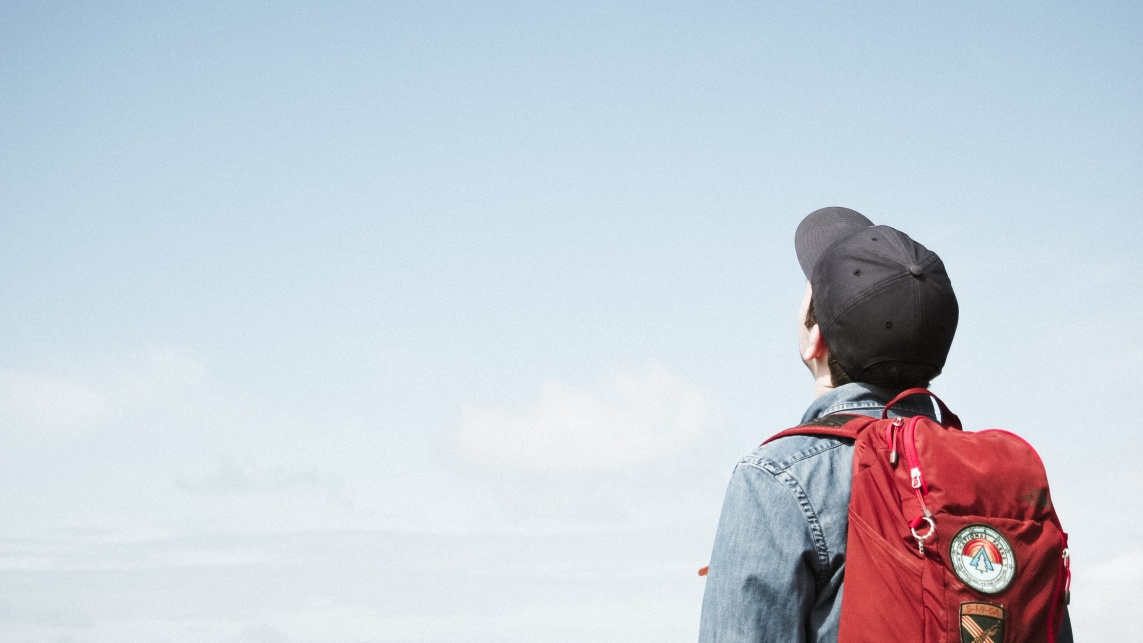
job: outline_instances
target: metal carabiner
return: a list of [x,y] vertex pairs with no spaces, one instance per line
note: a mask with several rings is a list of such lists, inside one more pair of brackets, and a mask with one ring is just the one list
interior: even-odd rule
[[913,536],[917,541],[919,555],[924,556],[924,541],[933,536],[935,532],[935,521],[930,516],[922,516],[923,520],[927,522],[929,526],[928,531],[923,535],[919,535],[913,527],[909,527]]

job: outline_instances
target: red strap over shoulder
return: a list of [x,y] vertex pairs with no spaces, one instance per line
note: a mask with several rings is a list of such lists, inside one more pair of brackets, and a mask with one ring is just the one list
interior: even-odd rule
[[763,445],[782,437],[800,435],[856,439],[859,433],[870,424],[877,420],[872,417],[863,415],[843,414],[832,414],[793,428],[782,431],[764,441]]

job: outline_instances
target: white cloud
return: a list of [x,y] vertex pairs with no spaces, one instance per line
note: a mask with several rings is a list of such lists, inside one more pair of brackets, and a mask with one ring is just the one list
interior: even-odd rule
[[0,554],[12,558],[46,558],[54,563],[7,575],[0,630],[1,641],[58,641],[64,635],[92,643],[398,643],[452,641],[475,643],[530,643],[536,641],[695,641],[703,582],[694,572],[709,551],[706,532],[663,530],[577,534],[429,536],[424,534],[361,530],[323,530],[260,535],[198,534],[109,543],[99,539],[0,540]]
[[147,350],[122,363],[110,365],[79,378],[64,375],[9,371],[0,371],[0,424],[10,433],[49,434],[61,431],[78,431],[156,411],[174,417],[183,415],[197,402],[205,384],[205,368],[188,349],[166,347]]
[[183,405],[206,385],[206,367],[196,359],[190,349],[179,347],[155,347],[144,352],[128,362],[120,372],[113,374],[110,385],[117,405],[125,411],[130,411],[156,407],[167,407]]
[[0,423],[11,429],[35,432],[79,428],[100,420],[106,415],[108,404],[104,396],[82,385],[62,379],[12,372],[0,372]]
[[336,476],[314,469],[299,469],[280,466],[270,469],[247,463],[243,464],[230,457],[218,456],[215,468],[199,475],[180,475],[176,480],[176,486],[187,491],[212,494],[256,494],[263,495],[285,493],[320,493],[331,499],[344,500],[340,481]]
[[452,456],[470,468],[507,472],[607,471],[646,465],[679,457],[722,420],[712,394],[654,363],[639,371],[617,371],[593,391],[579,391],[558,382],[545,383],[535,403],[520,407],[464,406],[459,423],[446,437],[446,448]]

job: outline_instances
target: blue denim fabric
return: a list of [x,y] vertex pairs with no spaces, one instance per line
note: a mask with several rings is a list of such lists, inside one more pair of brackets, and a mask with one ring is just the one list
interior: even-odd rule
[[[757,448],[737,464],[727,490],[710,563],[702,609],[700,643],[749,643],[836,642],[839,628],[852,471],[853,446],[848,440],[791,435]],[[802,417],[802,423],[834,412],[878,416],[895,393],[860,382],[839,387],[817,398]],[[922,414],[937,419],[930,398],[912,397],[893,407],[889,416]],[[1071,643],[1070,623],[1066,622],[1060,643]]]

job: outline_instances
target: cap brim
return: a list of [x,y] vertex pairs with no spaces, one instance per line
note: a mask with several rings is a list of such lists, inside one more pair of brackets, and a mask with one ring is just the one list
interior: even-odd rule
[[795,234],[795,247],[799,263],[807,279],[812,277],[814,267],[822,254],[829,246],[843,238],[874,225],[872,221],[856,211],[842,207],[827,207],[815,211],[806,216],[799,225]]

